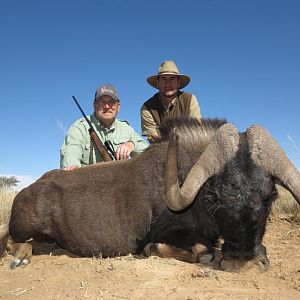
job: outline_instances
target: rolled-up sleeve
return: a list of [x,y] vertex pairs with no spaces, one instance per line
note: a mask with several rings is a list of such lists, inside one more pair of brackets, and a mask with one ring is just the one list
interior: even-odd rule
[[109,138],[118,148],[118,145],[124,143],[128,142],[132,142],[134,144],[134,148],[130,155],[132,157],[133,157],[139,154],[145,150],[149,145],[149,143],[144,140],[128,123],[129,122],[122,120],[124,121],[117,120],[115,124],[115,128],[116,129],[111,132],[112,136],[109,137]]
[[132,135],[132,139],[131,142],[133,142],[134,146],[134,150],[132,151],[131,156],[133,157],[143,152],[149,145],[149,143],[143,140],[143,138],[134,131],[133,131]]

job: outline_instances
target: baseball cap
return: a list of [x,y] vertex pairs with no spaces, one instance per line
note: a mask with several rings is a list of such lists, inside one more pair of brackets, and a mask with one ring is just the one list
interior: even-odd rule
[[98,100],[101,97],[105,95],[112,97],[114,100],[119,101],[119,98],[118,93],[116,87],[110,84],[105,84],[98,87],[95,93],[95,97],[94,101]]

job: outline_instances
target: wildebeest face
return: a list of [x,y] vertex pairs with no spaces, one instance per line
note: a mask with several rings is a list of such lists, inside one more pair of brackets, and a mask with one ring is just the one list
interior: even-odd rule
[[222,254],[226,257],[243,260],[249,260],[261,254],[261,244],[265,229],[267,218],[269,214],[272,202],[276,198],[277,194],[274,183],[270,177],[264,174],[260,168],[255,167],[252,174],[248,170],[247,175],[241,171],[234,173],[231,168],[231,173],[220,175],[215,180],[215,195],[219,204],[218,208],[215,212],[215,218],[220,230],[220,234],[224,239],[224,243],[222,247]]
[[[204,227],[213,227],[212,235],[206,234],[214,244],[216,236],[223,236],[224,240],[222,250],[224,258],[221,262],[221,269],[231,270],[230,260],[234,261],[233,266],[238,262],[246,261],[256,257],[255,261],[264,265],[268,263],[265,249],[261,242],[264,234],[267,218],[269,214],[272,201],[276,197],[275,180],[290,192],[300,204],[300,173],[288,158],[283,150],[266,129],[258,125],[251,126],[243,133],[239,133],[234,125],[227,123],[218,128],[209,139],[191,149],[180,147],[189,141],[182,138],[182,133],[174,127],[169,139],[165,165],[165,198],[168,208],[175,211],[181,211],[188,208],[197,198],[196,206],[209,214],[209,220],[199,217],[200,227],[206,220],[209,224]],[[183,177],[177,174],[184,173],[179,167],[183,161],[187,163],[182,154],[190,150],[193,154],[194,148],[201,149],[199,156],[190,169]],[[193,135],[189,137],[193,141]],[[181,156],[177,157],[177,151]]]

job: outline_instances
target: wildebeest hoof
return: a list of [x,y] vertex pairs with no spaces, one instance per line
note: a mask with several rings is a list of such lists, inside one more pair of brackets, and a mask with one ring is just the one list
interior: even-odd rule
[[264,257],[264,258],[257,259],[259,260],[255,263],[258,267],[261,272],[267,271],[269,269],[270,263],[268,258]]
[[199,263],[206,264],[211,264],[213,262],[214,258],[214,253],[205,253],[207,254],[199,255],[198,254],[197,260]]
[[229,272],[239,272],[243,266],[247,263],[245,260],[245,262],[237,260],[231,259],[225,259],[223,258],[220,262],[220,266],[221,270]]
[[153,243],[148,243],[144,248],[142,252],[143,255],[147,257],[151,256],[151,254],[154,248],[155,248],[155,244]]
[[161,243],[150,243],[149,248],[149,254],[150,252],[149,256],[153,255],[155,256],[159,256],[163,257],[163,253],[161,252],[165,252],[163,251],[168,250],[168,245]]
[[29,264],[29,260],[27,259],[23,259],[21,260],[17,258],[16,258],[12,261],[11,261],[10,265],[10,269],[16,269],[14,268]]

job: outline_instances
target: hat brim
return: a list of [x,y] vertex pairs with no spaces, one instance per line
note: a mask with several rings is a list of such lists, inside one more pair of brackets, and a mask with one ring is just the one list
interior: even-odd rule
[[157,89],[158,89],[157,82],[158,77],[162,75],[174,75],[179,76],[180,80],[180,84],[179,89],[181,89],[185,87],[189,84],[190,80],[190,77],[186,75],[182,74],[166,73],[165,73],[158,75],[154,75],[147,78],[147,82],[153,87]]

